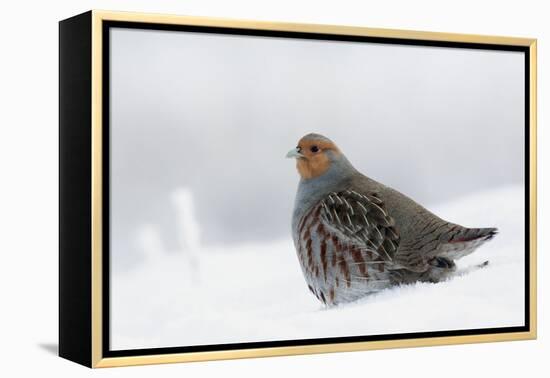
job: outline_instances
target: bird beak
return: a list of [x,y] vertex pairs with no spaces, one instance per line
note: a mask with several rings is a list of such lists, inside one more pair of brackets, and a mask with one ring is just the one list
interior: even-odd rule
[[286,158],[303,158],[304,156],[304,155],[300,153],[300,151],[299,147],[297,147],[291,150],[286,154]]

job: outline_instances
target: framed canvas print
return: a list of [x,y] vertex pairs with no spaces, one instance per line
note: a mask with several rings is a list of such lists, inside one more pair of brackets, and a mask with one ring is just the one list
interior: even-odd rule
[[244,21],[179,16],[91,11],[60,22],[60,149],[59,352],[62,357],[90,367],[99,367],[478,342],[536,338],[536,43],[534,39],[378,29],[360,27]]

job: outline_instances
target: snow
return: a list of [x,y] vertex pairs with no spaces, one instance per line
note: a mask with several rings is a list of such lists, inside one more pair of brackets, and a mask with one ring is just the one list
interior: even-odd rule
[[[472,227],[499,227],[499,235],[472,254],[457,262],[458,270],[451,279],[437,284],[421,283],[391,288],[349,304],[327,309],[308,291],[299,266],[291,239],[271,243],[210,247],[197,246],[198,225],[188,226],[193,230],[188,237],[193,243],[193,257],[200,263],[191,265],[188,253],[148,252],[146,262],[129,271],[111,273],[111,350],[217,344],[416,332],[518,326],[524,324],[524,189],[520,187],[504,187],[470,195],[449,203],[428,207],[446,220]],[[148,245],[157,246],[152,230],[148,228],[146,240]],[[179,193],[179,204],[190,202],[188,195]],[[487,260],[491,261],[487,267],[480,269],[472,268]],[[189,216],[183,223],[189,224]]]

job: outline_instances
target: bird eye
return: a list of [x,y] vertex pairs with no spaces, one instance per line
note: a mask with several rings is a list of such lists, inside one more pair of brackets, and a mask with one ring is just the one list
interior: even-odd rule
[[315,153],[319,151],[319,150],[318,146],[315,145],[311,147],[310,150],[311,152]]

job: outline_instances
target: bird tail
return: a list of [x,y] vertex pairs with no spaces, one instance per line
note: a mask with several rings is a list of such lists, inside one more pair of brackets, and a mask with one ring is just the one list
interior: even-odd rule
[[475,251],[480,246],[486,242],[494,238],[498,232],[498,228],[463,228],[460,232],[452,236],[447,242],[443,243],[439,246],[437,255],[452,260],[456,260],[468,255]]

